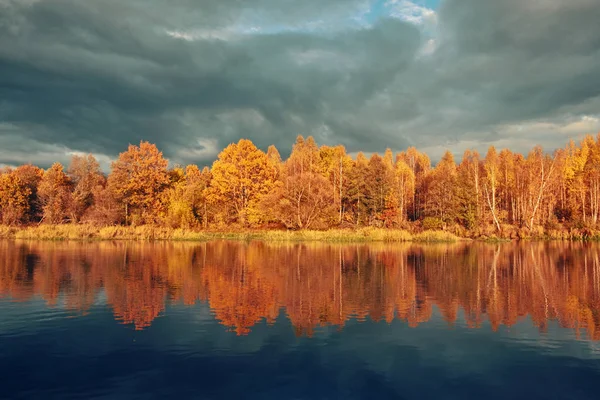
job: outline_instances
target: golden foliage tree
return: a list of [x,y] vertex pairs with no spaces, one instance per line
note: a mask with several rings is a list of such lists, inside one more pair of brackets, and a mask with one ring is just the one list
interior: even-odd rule
[[526,161],[530,175],[530,182],[528,216],[526,221],[529,228],[533,228],[534,224],[543,205],[551,200],[552,195],[549,190],[556,164],[556,158],[543,153],[541,146],[536,146],[529,154]]
[[592,224],[595,225],[599,222],[600,214],[600,134],[599,134],[595,143],[592,135],[585,138],[586,145],[589,149],[589,153],[584,168],[584,178],[587,189],[587,202],[589,205],[589,214]]
[[481,163],[477,151],[466,150],[463,155],[463,159],[457,168],[457,188],[456,192],[457,198],[457,217],[460,224],[465,228],[469,230],[473,229],[479,224],[481,212],[480,213],[481,185]]
[[6,225],[12,225],[25,222],[30,208],[29,203],[29,197],[31,193],[30,189],[17,175],[14,171],[4,173],[0,174],[0,221]]
[[163,201],[163,193],[170,183],[167,171],[168,162],[154,144],[142,141],[139,146],[130,145],[127,151],[120,154],[118,159],[112,163],[112,169],[108,181],[109,188],[113,191],[116,200],[121,203],[126,223],[130,222],[129,214],[133,216],[132,222],[152,223],[159,220],[165,213],[165,205]]
[[562,218],[576,218],[581,219],[583,214],[580,204],[580,200],[583,199],[582,193],[584,193],[583,172],[585,161],[581,154],[581,150],[572,139],[564,150],[564,161],[562,166],[560,179],[564,186],[564,204],[561,211]]
[[334,147],[326,146],[319,147],[319,168],[322,175],[331,182],[332,194],[334,203],[338,210],[338,214],[337,223],[341,223],[343,219],[344,182],[348,171],[352,162],[351,158],[347,155],[344,146],[339,145]]
[[220,205],[223,221],[228,223],[237,222],[243,225],[248,224],[254,225],[263,221],[264,217],[259,206],[263,197],[273,189],[275,173],[266,154],[258,148],[248,139],[241,139],[238,143],[230,144],[218,155],[218,160],[214,162],[211,170],[212,176],[210,188],[208,192],[209,201],[216,205]]
[[285,163],[283,178],[274,188],[273,192],[263,200],[263,209],[270,210],[275,220],[280,221],[290,228],[298,228],[302,229],[325,226],[337,219],[332,186],[329,180],[320,173],[320,159],[319,150],[313,138],[309,137],[305,140],[302,136],[298,136],[289,159]]
[[411,220],[416,220],[420,218],[422,214],[425,202],[425,198],[427,191],[427,181],[426,177],[431,167],[431,161],[427,155],[418,151],[415,147],[410,147],[404,152],[400,152],[397,156],[397,160],[402,160],[410,167],[415,177],[415,189],[412,203],[411,201],[412,209],[410,214]]
[[490,146],[484,161],[484,169],[485,173],[483,183],[486,203],[491,214],[495,225],[498,232],[501,232],[500,219],[499,213],[497,207],[497,197],[499,182],[499,161],[497,152],[494,146]]
[[411,168],[402,160],[398,160],[395,166],[394,173],[393,192],[397,200],[397,216],[399,224],[407,220],[407,212],[414,197],[415,187],[415,176]]
[[54,163],[49,169],[45,171],[44,175],[39,185],[38,193],[43,207],[43,218],[46,223],[55,224],[63,223],[67,219],[72,202],[70,189],[71,183],[67,175],[64,173],[62,164],[58,163]]
[[[392,189],[394,174],[391,155],[387,158],[383,158],[377,154],[373,154],[369,160],[368,164],[366,177],[368,184],[366,188],[366,204],[370,217],[368,223],[370,225],[382,225],[385,221],[386,199],[390,200],[389,196]],[[387,205],[391,204],[388,200]]]
[[453,155],[447,150],[441,160],[430,173],[429,189],[427,195],[425,205],[426,212],[428,216],[437,218],[445,223],[452,223],[456,217],[456,206],[457,170]]
[[167,194],[168,208],[167,223],[174,227],[179,227],[190,228],[203,224],[206,226],[208,214],[207,209],[207,192],[210,181],[210,173],[206,167],[202,172],[196,165],[189,165],[184,169],[176,169],[170,173],[180,176],[172,184]]
[[345,185],[345,207],[347,211],[346,216],[347,220],[357,225],[365,224],[369,220],[367,207],[368,169],[369,162],[363,153],[359,152],[350,167],[347,174],[347,178],[344,183]]
[[24,186],[28,188],[29,194],[27,199],[28,205],[28,211],[23,222],[29,222],[38,220],[42,215],[42,206],[39,199],[38,192],[38,187],[44,174],[44,170],[31,164],[25,164],[14,169],[14,173],[20,180]]
[[91,153],[85,156],[75,155],[72,158],[71,163],[68,169],[68,174],[73,184],[71,216],[74,221],[79,221],[94,203],[94,193],[100,185],[104,187],[105,179],[100,171],[100,167],[98,162]]

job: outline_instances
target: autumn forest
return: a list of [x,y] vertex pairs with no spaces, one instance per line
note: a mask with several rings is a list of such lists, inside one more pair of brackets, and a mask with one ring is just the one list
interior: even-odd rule
[[448,150],[434,167],[428,156],[412,147],[395,155],[389,148],[383,155],[374,154],[367,158],[362,152],[351,158],[343,146],[318,146],[312,137],[298,137],[288,158],[284,161],[274,145],[263,151],[245,138],[226,147],[211,167],[169,165],[157,147],[149,142],[132,145],[112,163],[110,173],[105,176],[93,155],[74,156],[68,168],[56,162],[47,171],[30,164],[0,170],[0,221],[3,225],[24,226],[35,224],[149,225],[198,230],[271,229],[316,229],[371,227],[401,229],[409,231],[442,230],[464,237],[495,237],[516,238],[539,237],[594,238],[600,225],[600,137],[586,136],[580,143],[572,142],[550,155],[537,146],[526,155],[490,147],[485,155],[467,149],[458,162]]

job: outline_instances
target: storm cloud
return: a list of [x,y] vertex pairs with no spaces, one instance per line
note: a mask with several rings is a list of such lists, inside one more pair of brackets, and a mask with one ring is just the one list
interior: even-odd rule
[[31,162],[46,166],[53,160],[66,162],[73,152],[93,152],[105,165],[129,144],[145,140],[156,143],[172,162],[210,164],[224,146],[243,137],[252,139],[262,149],[273,143],[286,155],[298,134],[311,135],[321,144],[344,144],[348,151],[382,152],[387,146],[398,151],[414,145],[436,157],[447,148],[458,154],[469,146],[483,150],[491,144],[524,152],[538,143],[551,150],[600,129],[600,8],[597,0],[482,1],[478,0],[446,0],[438,4],[395,0],[307,0],[301,1],[279,0],[180,0],[168,2],[143,0],[0,0],[0,164]]

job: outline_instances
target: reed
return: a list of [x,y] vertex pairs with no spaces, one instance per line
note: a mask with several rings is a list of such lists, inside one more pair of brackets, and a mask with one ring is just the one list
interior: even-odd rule
[[310,230],[290,231],[272,231],[256,232],[251,238],[260,239],[270,241],[311,241],[334,242],[404,242],[412,240],[412,236],[408,231],[376,228],[364,228],[356,230],[344,229],[334,229],[323,231]]
[[427,231],[414,235],[405,230],[376,228],[342,229],[334,229],[322,231],[312,230],[287,231],[281,230],[243,230],[235,232],[227,231],[203,231],[180,229],[146,225],[142,226],[108,226],[102,227],[82,224],[44,225],[37,226],[17,227],[0,226],[0,238],[9,239],[44,240],[162,240],[185,241],[203,241],[219,239],[238,240],[257,240],[286,242],[303,241],[336,242],[340,243],[349,242],[408,242],[412,241],[425,242],[452,242],[460,239],[449,232],[439,231]]
[[45,225],[21,227],[14,227],[0,226],[0,238],[9,239],[48,240],[179,240],[202,241],[217,239],[244,240],[287,241],[355,242],[410,242],[413,238],[409,232],[401,230],[374,228],[348,229],[334,229],[325,231],[307,230],[294,231],[272,230],[244,230],[236,232],[224,231],[200,231],[152,226],[108,226],[102,227],[87,225],[63,224],[65,225]]
[[12,227],[0,226],[0,238],[9,239],[44,240],[208,240],[212,238],[207,233],[188,230],[149,226],[138,226],[134,227],[114,226],[99,227],[91,225],[75,225],[66,224],[62,225],[45,225],[22,227]]
[[412,238],[416,242],[454,242],[461,239],[449,232],[436,230],[428,230],[417,234]]
[[15,234],[19,229],[19,228],[12,227],[8,226],[0,225],[0,238],[13,238]]

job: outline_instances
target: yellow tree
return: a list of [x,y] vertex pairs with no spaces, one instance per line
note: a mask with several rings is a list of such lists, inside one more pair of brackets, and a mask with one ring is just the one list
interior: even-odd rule
[[533,228],[536,218],[545,197],[551,196],[548,189],[552,179],[556,163],[556,156],[552,157],[544,154],[540,146],[536,146],[529,154],[526,161],[528,165],[528,169],[531,173],[529,211],[527,222],[529,229]]
[[396,158],[397,160],[403,160],[410,168],[415,176],[415,189],[412,203],[411,201],[412,208],[410,214],[411,220],[417,220],[421,215],[425,201],[425,197],[427,190],[427,184],[428,180],[425,178],[431,168],[431,163],[429,157],[425,154],[420,152],[414,147],[409,147],[406,152],[399,153]]
[[463,155],[463,158],[457,169],[458,176],[457,181],[457,209],[459,221],[464,227],[470,230],[476,227],[480,221],[481,187],[481,163],[477,151],[466,150]]
[[369,224],[375,224],[386,223],[386,200],[389,207],[395,202],[397,202],[393,188],[394,174],[393,165],[390,157],[383,158],[377,154],[374,153],[369,160],[367,171],[366,201],[365,201],[369,215]]
[[516,153],[513,158],[514,177],[513,194],[513,205],[511,211],[513,215],[513,224],[517,224],[520,228],[526,225],[527,213],[529,202],[529,197],[531,182],[531,178],[529,168],[527,161],[522,154]]
[[497,196],[499,181],[499,162],[498,155],[494,146],[490,146],[484,161],[484,167],[485,175],[483,185],[486,203],[490,211],[495,225],[499,233],[501,232],[500,221],[497,205]]
[[267,150],[267,156],[274,175],[274,180],[278,180],[281,178],[283,165],[280,153],[274,145],[270,145]]
[[558,148],[556,152],[557,161],[556,166],[556,172],[554,175],[553,184],[553,188],[555,192],[556,199],[556,203],[552,212],[551,218],[556,218],[556,222],[564,222],[571,219],[571,211],[568,201],[568,182],[566,178],[566,171],[568,167],[569,155],[568,148]]
[[15,176],[17,176],[24,186],[29,189],[28,202],[28,211],[23,222],[35,221],[42,217],[42,207],[38,195],[38,186],[44,174],[44,170],[31,164],[26,164],[17,167],[14,171]]
[[167,170],[168,162],[154,144],[142,141],[139,146],[129,145],[128,150],[120,154],[118,159],[112,163],[112,168],[108,180],[108,185],[115,195],[116,199],[122,204],[126,223],[130,220],[129,215],[132,214],[137,222],[149,223],[157,221],[163,215],[165,210],[163,198],[163,191],[169,187],[170,182]]
[[390,193],[387,210],[393,209],[397,222],[401,223],[406,221],[408,207],[413,199],[415,188],[415,177],[411,168],[402,160],[398,160],[395,165],[392,189]]
[[369,162],[363,153],[359,152],[354,160],[347,169],[347,178],[344,182],[344,207],[347,211],[346,218],[357,225],[364,224],[367,219],[367,196],[368,178],[367,180]]
[[0,220],[2,224],[11,225],[21,223],[26,221],[28,210],[29,212],[29,197],[31,193],[30,189],[17,175],[13,170],[5,173],[0,174]]
[[499,201],[498,205],[500,209],[506,212],[509,223],[514,223],[515,219],[515,204],[514,200],[515,194],[515,181],[514,162],[515,158],[513,153],[509,149],[504,149],[499,153],[498,160],[499,163],[498,192]]
[[186,197],[186,179],[185,172],[182,167],[177,166],[169,171],[170,186],[164,193],[167,207],[166,223],[173,227],[177,227],[190,228],[196,223],[191,204]]
[[594,225],[597,224],[600,214],[600,134],[599,134],[595,143],[593,137],[589,136],[585,139],[587,147],[589,148],[589,154],[584,169],[585,182],[587,187],[590,220]]
[[447,150],[440,161],[430,173],[430,183],[425,205],[427,214],[431,216],[439,218],[443,223],[450,223],[456,218],[456,208],[457,201],[456,192],[457,170],[453,155]]
[[74,186],[72,194],[72,198],[73,202],[71,210],[71,216],[73,221],[79,221],[85,213],[94,203],[94,192],[98,186],[104,186],[105,178],[100,171],[100,167],[98,162],[91,153],[85,156],[73,155],[71,163],[68,169],[68,174]]
[[586,200],[586,192],[584,171],[589,153],[588,141],[584,140],[579,148],[571,139],[566,148],[566,157],[563,170],[563,177],[566,187],[568,208],[571,215],[585,222],[586,210],[585,211]]
[[63,166],[59,163],[54,163],[49,169],[45,171],[44,175],[39,185],[38,193],[43,207],[43,218],[46,223],[58,224],[64,222],[68,215],[71,204],[71,200],[70,189],[71,183],[68,177],[63,170]]
[[186,185],[185,196],[186,200],[191,206],[193,214],[195,219],[203,224],[204,227],[207,227],[209,214],[208,205],[207,193],[212,177],[212,175],[208,167],[204,167],[201,171],[196,165],[188,165],[186,168]]
[[218,160],[214,162],[211,170],[212,178],[208,194],[210,201],[214,204],[219,204],[225,207],[224,211],[225,222],[236,221],[242,224],[256,224],[262,222],[264,217],[259,207],[263,197],[273,189],[275,173],[266,154],[258,148],[248,139],[241,139],[238,143],[230,144],[218,155]]
[[343,219],[343,206],[345,177],[352,163],[351,159],[346,153],[344,146],[340,145],[334,147],[326,146],[321,146],[319,150],[320,160],[320,171],[323,176],[328,179],[331,184],[334,202],[338,210],[338,223],[341,223]]
[[123,212],[122,199],[117,199],[113,190],[112,191],[105,182],[103,184],[96,186],[93,190],[94,203],[85,214],[83,218],[84,221],[97,225],[112,225],[123,222],[124,214]]
[[188,228],[193,227],[201,223],[206,227],[207,221],[207,204],[206,191],[210,182],[210,174],[207,167],[202,171],[195,165],[188,165],[184,172],[183,168],[176,168],[171,171],[169,175],[178,177],[172,183],[167,195],[168,209],[167,220],[168,224],[174,227],[183,227]]
[[320,161],[319,150],[313,138],[309,137],[305,140],[302,136],[298,136],[289,158],[285,164],[283,182],[276,186],[271,195],[266,198],[263,207],[272,210],[273,216],[288,227],[304,229],[319,226],[325,226],[335,219],[335,208],[333,200],[333,192],[331,183],[320,173]]

